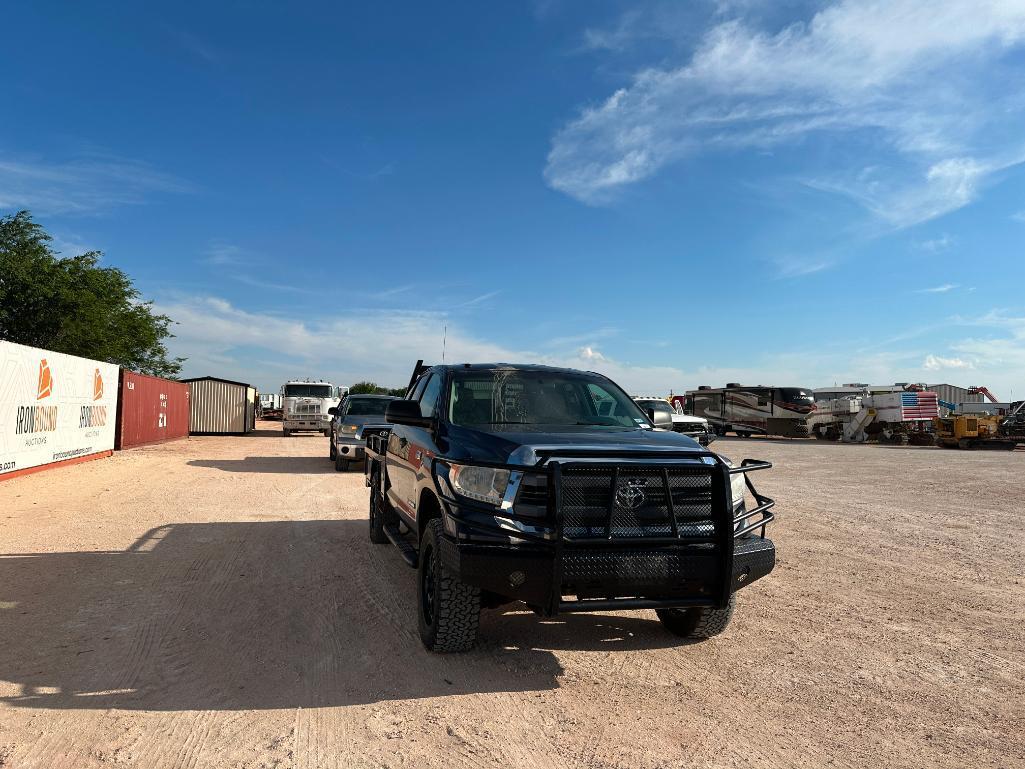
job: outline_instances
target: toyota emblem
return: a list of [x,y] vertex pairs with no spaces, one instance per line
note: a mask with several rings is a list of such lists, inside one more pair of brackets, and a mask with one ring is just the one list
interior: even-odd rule
[[615,499],[618,504],[625,509],[634,510],[638,508],[645,502],[646,498],[644,488],[647,484],[647,478],[631,478],[624,481],[619,487],[616,493]]

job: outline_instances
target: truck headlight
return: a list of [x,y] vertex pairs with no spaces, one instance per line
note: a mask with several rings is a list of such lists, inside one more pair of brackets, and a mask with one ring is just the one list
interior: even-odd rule
[[497,506],[501,505],[509,483],[510,470],[468,465],[450,464],[448,478],[454,491],[460,495],[468,498]]

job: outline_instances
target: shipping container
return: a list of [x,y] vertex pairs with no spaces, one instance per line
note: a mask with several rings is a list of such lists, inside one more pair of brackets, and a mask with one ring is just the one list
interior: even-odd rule
[[115,421],[118,397],[118,367],[111,364],[8,342],[0,340],[0,479],[6,479],[44,468],[108,456],[113,452],[115,440]]
[[213,377],[202,377],[182,380],[190,386],[190,433],[196,435],[214,435],[218,434],[237,435],[246,434],[255,428],[257,393],[255,389],[247,384]]
[[189,433],[190,410],[189,405],[189,384],[136,373],[122,369],[120,378],[121,384],[118,405],[115,449],[120,449],[187,437]]

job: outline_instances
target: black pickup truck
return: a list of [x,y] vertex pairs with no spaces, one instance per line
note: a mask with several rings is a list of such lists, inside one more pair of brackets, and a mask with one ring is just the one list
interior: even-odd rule
[[[520,600],[543,617],[565,612],[654,609],[667,630],[682,637],[705,638],[721,633],[732,616],[736,591],[772,571],[776,550],[765,534],[775,502],[757,493],[746,473],[772,465],[747,459],[738,467],[684,435],[655,429],[648,417],[620,387],[600,374],[534,365],[470,364],[425,367],[418,361],[405,398],[389,403],[384,425],[366,425],[370,540],[396,545],[406,562],[417,569],[419,630],[426,649],[442,652],[463,651],[475,644],[481,610]],[[745,486],[753,505],[745,503]]]

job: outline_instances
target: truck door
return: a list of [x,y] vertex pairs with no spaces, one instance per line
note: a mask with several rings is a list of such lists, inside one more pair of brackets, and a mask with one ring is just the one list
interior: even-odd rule
[[[433,459],[437,453],[435,429],[423,427],[409,427],[409,433],[410,455],[409,453],[411,494],[415,509],[419,502],[420,493],[425,484],[430,482],[431,467]],[[440,404],[443,400],[443,390],[444,376],[440,373],[433,373],[420,398],[421,415],[435,420],[439,415]]]
[[[411,518],[416,518],[416,501],[414,497],[414,474],[413,463],[415,456],[412,438],[417,429],[407,425],[395,425],[390,432],[387,447],[387,473],[389,484],[387,495],[391,504]],[[419,402],[432,374],[428,373],[420,378],[411,392],[410,399]]]

